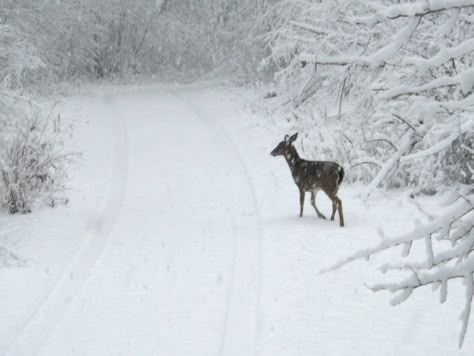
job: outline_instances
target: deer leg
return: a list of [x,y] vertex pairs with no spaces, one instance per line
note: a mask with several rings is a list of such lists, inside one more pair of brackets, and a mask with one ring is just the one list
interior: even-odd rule
[[331,221],[333,221],[335,216],[336,210],[338,210],[338,203],[336,199],[336,197],[335,197],[333,198],[332,199],[332,210]]
[[343,212],[342,203],[341,199],[336,196],[337,201],[338,211],[340,223],[341,228],[343,225],[344,227],[344,221]]
[[329,192],[325,191],[328,196],[332,202],[333,206],[333,212],[332,210],[331,220],[334,220],[336,210],[337,210],[339,215],[340,225],[341,227],[344,226],[344,221],[343,214],[342,203],[341,199],[337,196],[337,189],[336,192]]
[[311,203],[315,210],[319,218],[326,219],[326,218],[318,209],[316,205],[316,197],[317,191],[312,191],[311,194]]
[[300,217],[304,216],[303,215],[304,202],[305,192],[303,189],[300,189]]
[[332,191],[330,191],[324,190],[324,191],[328,197],[332,202],[332,208],[331,221],[333,221],[335,216],[335,213],[337,209],[337,198],[336,194]]

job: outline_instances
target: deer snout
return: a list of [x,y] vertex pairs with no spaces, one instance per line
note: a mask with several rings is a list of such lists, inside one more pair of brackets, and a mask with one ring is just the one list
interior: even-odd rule
[[280,146],[275,147],[273,150],[272,150],[270,154],[275,157],[281,155],[282,155],[282,151]]

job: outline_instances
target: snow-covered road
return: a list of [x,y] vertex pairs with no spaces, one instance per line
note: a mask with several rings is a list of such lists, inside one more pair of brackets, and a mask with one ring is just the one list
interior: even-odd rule
[[[94,176],[81,179],[102,179],[101,174],[107,175],[107,191],[97,215],[90,217],[90,228],[87,246],[82,246],[67,275],[20,334],[11,349],[16,354],[35,354],[39,346],[45,355],[85,354],[94,355],[134,355],[152,354],[159,350],[162,355],[253,354],[255,349],[259,291],[259,271],[257,264],[261,239],[254,197],[237,152],[208,119],[203,118],[182,99],[170,92],[107,94],[100,99],[110,112],[101,119],[107,122],[95,124],[102,130],[90,130],[87,135],[102,135],[97,140],[98,145],[86,153],[86,159],[104,146],[111,146],[108,171],[103,173],[99,165],[89,171]],[[64,309],[64,297],[74,297],[69,306]],[[94,98],[88,107],[97,107]],[[64,310],[64,315],[56,315],[59,308]]]
[[[338,223],[317,219],[308,203],[303,220],[298,217],[298,196],[285,163],[269,156],[269,152],[285,132],[234,110],[233,105],[214,91],[201,88],[94,88],[74,102],[75,109],[68,109],[77,121],[76,142],[85,153],[75,177],[72,201],[67,214],[84,220],[83,232],[54,281],[16,321],[11,321],[11,329],[2,332],[1,344],[8,355],[295,355],[359,354],[412,355],[457,354],[458,312],[463,299],[455,294],[441,307],[430,291],[420,291],[417,296],[398,308],[389,307],[387,295],[371,293],[362,283],[372,273],[371,266],[360,262],[335,273],[319,274],[320,270],[357,249],[373,244],[377,240],[376,227],[383,225],[388,234],[410,229],[416,208],[408,203],[376,196],[368,205],[357,199],[357,188],[345,186],[341,189],[347,225],[343,230]],[[470,329],[463,352],[473,351]],[[330,202],[321,196],[321,209],[330,212]]]

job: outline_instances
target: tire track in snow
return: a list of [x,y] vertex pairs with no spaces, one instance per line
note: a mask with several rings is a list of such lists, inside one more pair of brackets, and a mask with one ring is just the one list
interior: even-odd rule
[[[222,331],[218,347],[219,355],[224,355],[224,349],[229,321],[231,298],[234,284],[236,259],[238,247],[237,224],[235,205],[235,197],[232,193],[232,222],[231,231],[232,235],[231,240],[231,257],[228,270],[229,272],[229,280],[225,296],[225,302]],[[185,104],[191,112],[193,112],[196,116],[204,125],[209,130],[210,123],[201,114],[197,112],[195,107],[186,99],[182,97],[175,92],[170,90],[170,92],[175,99]],[[213,132],[215,138],[219,133],[212,129],[209,131]],[[224,146],[228,144],[225,142]]]
[[[65,312],[88,278],[89,272],[97,261],[109,240],[109,236],[120,210],[125,193],[126,187],[128,147],[127,138],[123,123],[119,114],[113,110],[108,112],[108,133],[115,132],[114,139],[114,151],[118,154],[114,157],[111,183],[98,211],[97,216],[89,222],[89,231],[71,262],[63,272],[52,287],[37,304],[36,309],[26,316],[17,330],[13,339],[7,347],[4,355],[32,355],[37,354]],[[113,117],[115,125],[110,125]],[[106,95],[103,99],[109,99]]]
[[[263,231],[255,189],[253,186],[248,169],[236,143],[235,143],[230,135],[222,125],[207,114],[196,104],[173,90],[169,92],[176,98],[187,105],[215,136],[217,141],[229,154],[237,159],[237,165],[241,171],[248,189],[255,218],[254,234],[257,238],[255,245],[256,255],[251,263],[242,257],[248,257],[249,251],[242,251],[242,237],[235,233],[236,229],[233,232],[233,248],[231,262],[229,267],[230,271],[230,284],[226,298],[226,304],[224,317],[223,330],[220,342],[219,349],[221,355],[237,354],[236,355],[248,354],[249,349],[243,349],[248,352],[243,353],[239,351],[246,339],[237,334],[243,330],[238,328],[240,323],[242,327],[249,327],[240,322],[236,330],[229,331],[232,327],[232,309],[242,296],[237,296],[236,285],[239,281],[235,277],[237,273],[238,257],[246,264],[252,264],[255,268],[255,296],[253,316],[255,318],[252,339],[252,348],[254,356],[259,353],[259,344],[261,336],[262,322],[262,307],[261,302],[262,286],[263,264],[262,246],[263,240]],[[235,311],[239,320],[245,319],[245,314]],[[234,215],[233,220],[235,225],[236,219]],[[240,275],[240,279],[245,278]]]

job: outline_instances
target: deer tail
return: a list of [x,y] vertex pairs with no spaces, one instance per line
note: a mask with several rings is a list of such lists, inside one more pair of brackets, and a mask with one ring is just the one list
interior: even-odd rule
[[338,172],[339,178],[338,182],[338,186],[340,185],[344,177],[344,170],[342,166],[339,166]]

